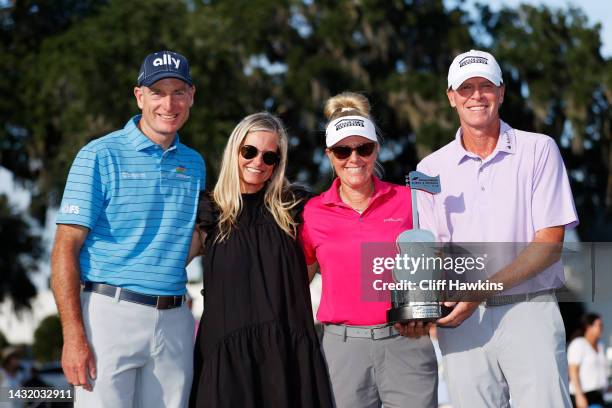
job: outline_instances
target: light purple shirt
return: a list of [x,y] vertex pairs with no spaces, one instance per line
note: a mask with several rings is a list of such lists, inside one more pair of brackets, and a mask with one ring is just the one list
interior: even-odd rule
[[[578,220],[567,174],[558,148],[553,139],[545,135],[516,130],[500,120],[500,135],[496,148],[485,160],[463,148],[461,128],[457,131],[455,140],[425,158],[418,164],[417,169],[430,176],[440,175],[442,192],[435,195],[418,191],[418,206],[421,228],[431,230],[440,242],[508,242],[529,243],[534,239],[536,231],[549,227],[564,225],[568,229],[577,226]],[[504,293],[524,293],[559,287],[564,283],[563,267],[558,263]],[[499,268],[510,263],[517,254],[506,252],[501,256],[488,257],[492,264],[487,266],[487,271],[490,276]],[[497,244],[497,250],[502,251],[502,246]]]

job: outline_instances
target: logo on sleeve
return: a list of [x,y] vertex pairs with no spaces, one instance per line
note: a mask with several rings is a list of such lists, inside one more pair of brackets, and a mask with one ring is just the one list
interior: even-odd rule
[[80,212],[80,207],[77,205],[65,204],[61,209],[61,213],[66,214],[73,214],[78,215]]

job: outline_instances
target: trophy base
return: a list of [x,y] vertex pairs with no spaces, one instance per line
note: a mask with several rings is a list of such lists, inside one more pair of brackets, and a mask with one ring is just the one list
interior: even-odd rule
[[439,304],[429,304],[413,305],[407,304],[387,310],[387,321],[390,323],[405,323],[409,321],[419,320],[422,321],[434,321],[445,316],[447,316],[451,309]]

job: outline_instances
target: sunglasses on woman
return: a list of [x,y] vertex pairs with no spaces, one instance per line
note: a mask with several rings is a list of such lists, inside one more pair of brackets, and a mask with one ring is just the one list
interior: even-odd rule
[[240,153],[243,158],[249,160],[254,159],[261,151],[263,161],[266,165],[270,166],[278,164],[280,161],[280,155],[278,152],[270,151],[262,151],[258,150],[255,146],[249,145],[243,145],[240,149]]
[[369,157],[374,151],[377,143],[371,142],[367,142],[369,143],[364,143],[355,147],[351,147],[346,145],[334,146],[330,148],[331,151],[336,158],[342,160],[346,159],[350,157],[353,151],[356,151],[359,156],[364,157]]

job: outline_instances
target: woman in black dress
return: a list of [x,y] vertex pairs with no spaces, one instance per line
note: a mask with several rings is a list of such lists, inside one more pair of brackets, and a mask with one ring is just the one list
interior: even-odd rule
[[199,229],[206,234],[204,241],[204,310],[196,341],[194,364],[194,380],[190,400],[191,407],[331,407],[329,380],[313,322],[305,261],[295,238],[304,195],[289,187],[285,177],[288,143],[284,128],[279,119],[268,113],[259,113],[245,117],[232,132],[224,153],[219,178],[212,195],[201,198],[198,213]]

